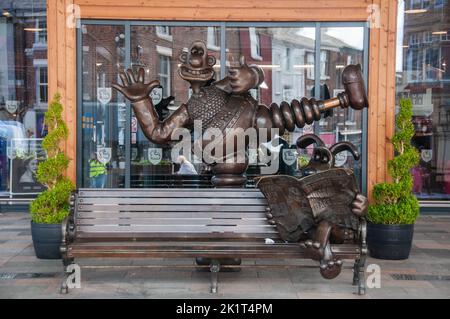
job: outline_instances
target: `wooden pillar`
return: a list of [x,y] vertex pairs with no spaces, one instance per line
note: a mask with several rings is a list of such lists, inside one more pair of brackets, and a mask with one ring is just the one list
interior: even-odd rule
[[64,107],[63,117],[68,126],[69,132],[69,138],[65,145],[65,149],[66,153],[71,160],[67,171],[67,175],[74,183],[76,179],[76,134],[77,130],[76,123],[76,29],[71,27],[67,22],[69,17],[72,12],[67,12],[74,0],[49,0],[47,3],[47,27],[48,55],[48,68],[49,80],[48,85],[49,101],[55,93],[61,94],[61,101]]
[[393,157],[393,147],[389,142],[394,133],[395,127],[395,78],[396,42],[397,1],[385,0],[377,0],[373,2],[380,10],[380,28],[370,28],[369,63],[369,77],[368,90],[369,98],[368,127],[368,185],[369,199],[371,199],[371,192],[375,184],[389,180],[389,176],[387,170],[387,161]]

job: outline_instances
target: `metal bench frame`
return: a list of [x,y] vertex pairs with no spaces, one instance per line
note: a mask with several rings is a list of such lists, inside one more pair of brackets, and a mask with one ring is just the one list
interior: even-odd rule
[[[80,189],[72,194],[70,200],[70,214],[62,224],[62,240],[61,249],[65,274],[61,286],[61,293],[68,293],[67,278],[71,273],[68,269],[69,265],[75,263],[75,258],[113,257],[118,258],[137,258],[142,257],[165,258],[191,258],[202,257],[211,260],[209,267],[211,274],[211,293],[218,293],[218,274],[220,270],[220,260],[226,258],[310,259],[306,250],[298,243],[285,243],[279,237],[275,227],[267,222],[265,214],[268,208],[266,199],[258,189],[225,189]],[[359,229],[352,243],[336,244],[331,245],[331,249],[337,258],[344,260],[354,260],[353,273],[353,285],[357,285],[357,293],[361,295],[365,293],[365,280],[364,267],[367,250],[366,239],[366,221],[362,217]],[[265,244],[266,237],[272,239],[275,244]]]

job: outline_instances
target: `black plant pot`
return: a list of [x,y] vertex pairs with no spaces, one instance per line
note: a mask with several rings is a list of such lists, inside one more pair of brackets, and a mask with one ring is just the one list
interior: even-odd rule
[[42,259],[61,259],[60,247],[62,238],[61,224],[41,224],[35,223],[31,220],[31,231],[32,237],[35,253],[37,258]]
[[409,256],[411,248],[414,229],[414,224],[401,224],[397,225],[381,224],[374,224],[369,222],[367,232],[367,241],[370,254],[371,257],[379,259],[396,260],[400,260],[407,259]]

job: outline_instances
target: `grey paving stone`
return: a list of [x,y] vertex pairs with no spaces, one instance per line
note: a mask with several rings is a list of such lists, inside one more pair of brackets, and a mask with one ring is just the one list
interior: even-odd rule
[[[368,258],[367,264],[378,264],[381,268],[382,289],[367,289],[367,296],[359,296],[355,294],[356,288],[351,285],[352,277],[352,263],[346,261],[342,273],[334,280],[325,280],[319,274],[317,262],[306,260],[278,260],[244,259],[242,265],[256,267],[242,267],[241,272],[219,273],[219,293],[215,295],[209,293],[210,285],[210,273],[202,271],[196,271],[194,259],[168,259],[164,258],[150,259],[84,259],[75,261],[83,267],[96,266],[133,266],[125,268],[82,268],[82,289],[74,289],[67,295],[59,295],[59,289],[63,268],[60,260],[40,260],[36,258],[29,233],[29,214],[23,213],[2,214],[0,220],[0,273],[54,273],[54,277],[46,278],[40,277],[34,278],[0,279],[0,298],[54,298],[58,299],[77,298],[187,298],[198,299],[221,298],[357,298],[450,298],[450,290],[448,281],[433,280],[434,276],[450,276],[450,218],[426,216],[420,218],[415,229],[414,245],[409,259],[402,261],[390,261]],[[391,274],[415,274],[420,280],[395,280]],[[286,264],[292,267],[279,267],[261,268],[260,265],[277,266]]]

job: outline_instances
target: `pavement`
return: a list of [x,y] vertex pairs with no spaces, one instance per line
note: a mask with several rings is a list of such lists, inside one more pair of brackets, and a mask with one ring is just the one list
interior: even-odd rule
[[[273,261],[257,259],[243,260],[243,266],[240,272],[219,273],[219,291],[216,295],[209,293],[210,277],[208,272],[196,270],[193,259],[93,259],[76,261],[81,267],[81,288],[71,289],[68,295],[59,294],[63,268],[60,260],[40,260],[35,257],[30,230],[30,217],[28,213],[10,213],[0,213],[0,298],[53,298],[58,299],[85,298],[89,299],[102,298],[169,298],[192,299],[225,298],[283,298],[287,299],[348,298],[360,299],[381,298],[428,298],[433,299],[450,297],[450,216],[421,216],[416,223],[412,251],[409,259],[401,261],[390,261],[368,258],[366,265],[366,276],[370,277],[373,288],[368,288],[366,295],[360,296],[355,293],[356,289],[352,284],[352,265],[349,261],[344,263],[344,269],[338,277],[332,280],[323,279],[319,274],[317,263],[307,260],[277,260]],[[380,270],[379,282],[376,276],[376,269]],[[123,267],[108,268],[112,265]]]

